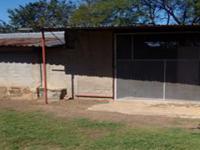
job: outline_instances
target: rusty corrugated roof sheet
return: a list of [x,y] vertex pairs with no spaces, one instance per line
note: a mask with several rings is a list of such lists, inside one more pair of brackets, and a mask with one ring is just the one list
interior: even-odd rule
[[[9,34],[0,34],[0,45],[1,47],[5,46],[18,47],[40,47],[41,43],[41,33],[11,33]],[[56,32],[50,33],[52,32],[47,32],[46,34],[45,32],[46,40],[46,46],[49,47],[53,47],[63,45],[65,44],[64,36],[64,32]]]
[[[18,38],[14,39],[0,39],[0,46],[9,46],[24,47],[40,47],[41,43],[41,40],[38,38],[27,38],[29,39],[21,38]],[[50,38],[46,38],[46,46],[48,47],[52,47],[56,46],[63,45],[64,41],[61,43],[62,42],[55,40],[57,39]]]

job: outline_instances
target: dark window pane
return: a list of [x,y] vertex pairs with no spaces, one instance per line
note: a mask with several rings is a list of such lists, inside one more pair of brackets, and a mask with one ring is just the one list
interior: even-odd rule
[[137,59],[175,59],[177,58],[178,42],[177,42],[174,40],[170,40],[164,37],[160,38],[159,36],[155,37],[147,36],[137,36],[135,37],[134,48],[134,58]]
[[117,38],[117,58],[120,59],[131,59],[132,57],[132,36],[130,35],[118,35]]

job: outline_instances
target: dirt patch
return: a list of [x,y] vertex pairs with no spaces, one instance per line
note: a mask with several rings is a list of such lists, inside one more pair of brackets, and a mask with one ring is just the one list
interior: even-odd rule
[[117,101],[117,102],[110,103],[108,104],[98,105],[90,107],[89,110],[98,111],[118,112],[119,113],[133,115],[139,115],[156,116],[154,115],[161,116],[171,117],[180,118],[189,118],[200,119],[200,103],[192,104],[194,103],[186,104],[181,103],[161,102],[156,102],[136,101],[128,102],[130,101],[125,101],[121,102]]
[[[75,100],[67,101],[53,102],[48,105],[46,105],[42,102],[38,101],[33,101],[7,100],[3,100],[1,101],[0,102],[0,109],[8,109],[20,111],[41,111],[45,113],[51,114],[54,116],[64,119],[89,118],[87,119],[102,121],[109,121],[113,122],[124,123],[131,126],[140,127],[178,127],[191,128],[195,128],[199,125],[200,121],[200,120],[196,119],[188,119],[174,118],[163,116],[154,115],[148,116],[140,114],[140,115],[136,114],[132,115],[128,114],[122,114],[117,112],[95,111],[91,111],[87,109],[93,106],[100,106],[109,105],[105,102],[96,101],[92,100]],[[136,107],[132,107],[133,110]]]

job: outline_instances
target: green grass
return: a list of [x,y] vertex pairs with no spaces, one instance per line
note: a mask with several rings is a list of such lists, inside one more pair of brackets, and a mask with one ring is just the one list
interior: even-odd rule
[[126,125],[109,122],[104,122],[92,121],[85,119],[77,119],[69,121],[63,121],[60,119],[56,119],[50,116],[44,115],[38,112],[27,112],[25,113],[8,110],[0,110],[0,149],[3,150],[45,150],[50,149],[55,150],[60,149],[83,150],[199,150],[200,146],[200,132],[196,132],[182,129],[168,128],[128,128]]

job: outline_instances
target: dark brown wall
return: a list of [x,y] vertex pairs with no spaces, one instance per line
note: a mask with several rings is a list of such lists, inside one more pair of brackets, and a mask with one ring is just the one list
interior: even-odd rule
[[112,32],[105,31],[103,32],[88,32],[80,31],[77,33],[72,33],[76,35],[74,39],[75,47],[70,49],[65,48],[55,49],[49,50],[47,54],[48,70],[48,76],[50,87],[57,87],[62,88],[66,87],[70,96],[74,93],[74,95],[86,95],[108,97],[113,97],[113,67],[112,69],[113,63],[112,52],[113,50]]

